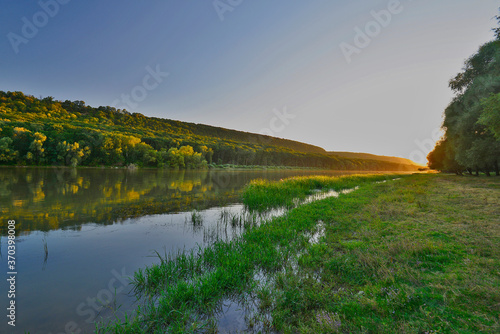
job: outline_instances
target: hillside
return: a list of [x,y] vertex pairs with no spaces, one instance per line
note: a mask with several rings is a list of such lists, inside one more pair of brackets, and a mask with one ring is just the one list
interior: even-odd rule
[[108,106],[94,107],[87,106],[84,101],[57,101],[51,97],[39,98],[19,92],[0,92],[0,164],[11,165],[124,166],[132,164],[146,167],[201,168],[213,163],[222,164],[253,165],[270,166],[274,165],[321,168],[343,170],[416,170],[415,165],[397,161],[386,161],[328,154],[323,148],[294,141],[211,126],[145,116],[139,113],[131,113]]
[[418,164],[408,159],[396,157],[384,156],[377,155],[365,153],[345,152],[326,152],[329,154],[341,157],[352,159],[357,159],[376,160],[402,164],[414,165],[418,167],[425,167],[424,165]]

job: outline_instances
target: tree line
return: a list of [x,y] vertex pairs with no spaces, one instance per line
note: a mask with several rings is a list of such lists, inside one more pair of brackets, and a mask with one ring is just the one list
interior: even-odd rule
[[[489,176],[493,172],[500,176],[499,166],[500,154],[500,28],[495,28],[495,39],[481,46],[477,52],[465,61],[464,69],[449,81],[449,85],[455,94],[453,99],[444,112],[444,119],[442,127],[445,133],[434,149],[427,157],[430,168],[459,174],[468,173],[478,175],[482,172]],[[496,19],[500,22],[500,15]]]

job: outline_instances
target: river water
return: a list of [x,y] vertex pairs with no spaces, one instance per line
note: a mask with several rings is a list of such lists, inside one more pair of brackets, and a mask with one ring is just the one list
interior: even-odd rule
[[[242,232],[243,227],[227,222],[245,212],[239,200],[239,192],[250,181],[257,178],[275,180],[298,175],[339,175],[343,172],[308,170],[249,170],[233,171],[217,170],[189,171],[103,169],[34,168],[0,168],[0,251],[0,270],[3,278],[0,284],[0,303],[2,311],[0,326],[0,333],[80,333],[93,332],[95,321],[109,318],[133,309],[137,305],[127,281],[137,269],[159,262],[158,254],[173,253],[205,245],[217,239],[230,239]],[[7,281],[9,269],[8,246],[8,220],[15,220],[16,243],[15,248],[15,298],[9,298],[10,285]],[[221,332],[240,329],[241,322],[230,315],[222,317]],[[15,301],[15,327],[8,325],[7,309],[11,300]]]

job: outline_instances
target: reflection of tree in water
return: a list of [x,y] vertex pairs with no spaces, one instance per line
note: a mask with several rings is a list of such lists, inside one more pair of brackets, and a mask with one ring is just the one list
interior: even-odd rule
[[141,170],[112,169],[36,168],[0,168],[0,175],[0,225],[3,236],[6,232],[6,220],[15,219],[19,224],[17,233],[26,233],[37,230],[46,231],[64,228],[78,230],[83,223],[110,224],[132,217],[140,217],[146,215],[188,211],[235,203],[238,199],[238,191],[252,179],[259,177],[280,179],[284,173],[275,172],[266,177],[266,172],[218,172],[206,170],[199,171]]

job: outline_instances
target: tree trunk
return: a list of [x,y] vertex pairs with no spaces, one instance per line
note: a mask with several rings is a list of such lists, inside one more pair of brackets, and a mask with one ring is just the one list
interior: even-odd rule
[[485,173],[487,177],[490,177],[491,176],[490,171],[488,166],[485,166]]
[[469,175],[473,175],[472,169],[471,168],[467,168],[467,170],[469,174]]
[[500,176],[500,173],[498,161],[495,161],[494,164],[496,175],[496,176]]
[[475,168],[476,172],[475,171],[475,176],[479,176],[479,167],[476,166]]

